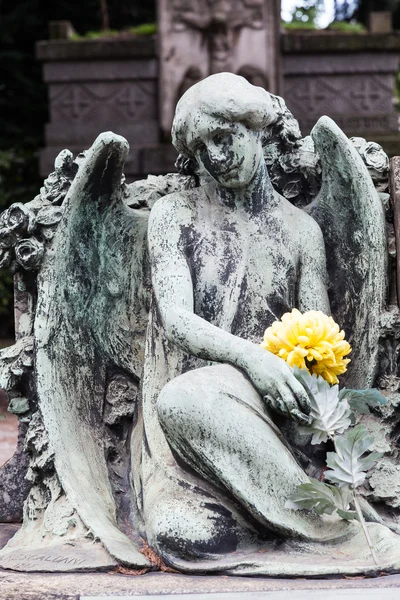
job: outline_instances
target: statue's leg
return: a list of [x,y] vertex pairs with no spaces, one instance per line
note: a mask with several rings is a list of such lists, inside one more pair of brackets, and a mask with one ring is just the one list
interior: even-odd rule
[[158,402],[158,413],[161,424],[170,445],[189,466],[207,480],[228,492],[261,524],[280,536],[319,541],[335,540],[350,533],[351,527],[341,520],[326,520],[313,513],[286,508],[285,503],[300,483],[308,482],[308,478],[293,456],[267,412],[258,393],[247,378],[238,370],[228,365],[217,365],[188,372],[169,382],[161,392]]

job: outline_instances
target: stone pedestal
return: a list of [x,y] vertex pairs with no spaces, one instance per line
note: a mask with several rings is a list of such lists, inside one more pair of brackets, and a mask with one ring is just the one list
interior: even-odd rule
[[[378,578],[308,579],[286,579],[238,577],[211,575],[203,576],[162,573],[149,573],[139,576],[133,571],[122,568],[106,573],[28,573],[0,570],[0,581],[1,597],[10,600],[20,600],[25,597],[34,600],[78,600],[84,597],[108,597],[143,598],[154,595],[171,598],[181,594],[188,598],[195,594],[210,600],[241,600],[251,598],[255,600],[268,599],[273,592],[281,591],[283,598],[295,597],[301,592],[314,600],[321,598],[342,598],[346,600],[350,598],[379,598],[390,600],[396,598],[400,587],[400,575],[383,576]],[[19,526],[0,524],[0,549],[15,532]]]

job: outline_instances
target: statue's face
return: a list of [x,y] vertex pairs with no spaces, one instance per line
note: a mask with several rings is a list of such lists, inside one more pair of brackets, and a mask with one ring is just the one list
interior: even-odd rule
[[239,122],[230,122],[205,116],[200,124],[196,126],[196,134],[190,146],[193,153],[198,161],[217,183],[224,187],[231,188],[241,188],[249,184],[253,178],[263,156],[260,133],[250,130],[243,124]]

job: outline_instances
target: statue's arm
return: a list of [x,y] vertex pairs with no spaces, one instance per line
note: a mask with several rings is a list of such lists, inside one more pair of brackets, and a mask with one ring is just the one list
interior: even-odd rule
[[300,278],[298,288],[298,309],[302,312],[310,310],[320,310],[326,314],[330,314],[330,308],[327,290],[327,278],[325,246],[322,231],[316,222],[312,218],[307,218],[308,222],[303,235],[301,253]]
[[303,388],[294,377],[292,371],[284,361],[256,344],[238,337],[213,325],[194,313],[193,285],[190,270],[184,253],[185,233],[192,225],[192,217],[190,209],[183,203],[176,203],[172,197],[157,203],[151,212],[148,235],[153,287],[158,308],[168,339],[190,354],[206,360],[228,363],[241,369],[248,375],[256,388],[272,408],[303,423],[307,422],[310,409],[308,397]]
[[253,343],[233,335],[213,325],[194,313],[193,285],[190,271],[184,251],[185,241],[184,230],[189,230],[192,224],[192,213],[183,203],[175,202],[171,196],[169,201],[158,202],[151,212],[148,231],[149,250],[151,264],[152,282],[158,308],[168,339],[178,345],[187,352],[205,360],[230,363],[239,366],[243,355],[254,347]]

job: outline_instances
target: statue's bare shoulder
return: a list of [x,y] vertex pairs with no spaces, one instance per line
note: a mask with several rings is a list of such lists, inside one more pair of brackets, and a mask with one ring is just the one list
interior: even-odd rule
[[174,192],[159,199],[154,205],[151,212],[151,219],[168,218],[172,217],[177,218],[184,218],[184,216],[188,211],[192,212],[196,201],[201,197],[201,187],[188,190],[182,190]]
[[183,227],[193,224],[197,216],[199,206],[209,200],[208,186],[204,186],[187,190],[182,190],[168,195],[159,199],[154,205],[150,214],[149,223],[149,241],[159,233],[163,236],[168,232],[181,231]]
[[306,251],[313,246],[320,250],[324,245],[323,234],[319,225],[313,217],[309,215],[306,211],[293,205],[285,198],[281,197],[282,209],[285,215],[285,219],[291,227],[291,230],[297,232],[298,240],[302,250]]

